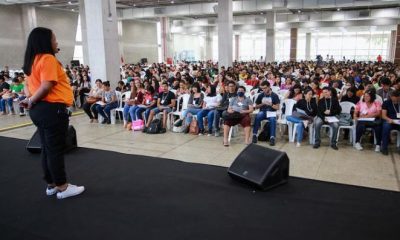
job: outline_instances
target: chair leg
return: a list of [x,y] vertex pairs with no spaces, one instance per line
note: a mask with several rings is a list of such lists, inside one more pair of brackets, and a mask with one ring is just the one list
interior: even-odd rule
[[230,129],[228,137],[228,143],[230,143],[232,135],[233,127],[230,127]]

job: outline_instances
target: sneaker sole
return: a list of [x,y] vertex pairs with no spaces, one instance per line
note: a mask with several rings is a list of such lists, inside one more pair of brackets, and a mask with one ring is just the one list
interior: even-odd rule
[[76,196],[84,192],[85,190],[84,188],[82,191],[74,193],[74,194],[69,195],[65,197],[59,197],[57,194],[57,199],[61,200],[64,199],[71,197]]

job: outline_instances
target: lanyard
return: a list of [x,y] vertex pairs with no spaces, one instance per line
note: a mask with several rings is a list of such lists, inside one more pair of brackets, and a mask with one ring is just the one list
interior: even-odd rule
[[330,110],[332,105],[332,102],[330,98],[329,100],[330,104],[329,105],[329,109],[328,109],[327,102],[326,98],[325,97],[325,102],[326,110],[328,110]]
[[400,111],[400,106],[398,103],[398,107],[399,111],[397,111],[397,110],[394,103],[392,102],[393,107],[397,115]]
[[311,101],[306,101],[307,110],[310,112],[312,112]]

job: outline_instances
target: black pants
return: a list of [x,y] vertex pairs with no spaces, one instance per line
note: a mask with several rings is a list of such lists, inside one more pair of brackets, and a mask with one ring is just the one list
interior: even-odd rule
[[95,103],[89,103],[85,101],[85,102],[82,106],[82,107],[84,111],[89,117],[91,119],[97,119],[98,117],[98,113],[95,109],[96,105]]
[[69,122],[69,115],[65,104],[57,103],[51,103],[42,101],[33,106],[30,111],[30,117],[38,129],[40,135],[42,151],[41,156],[42,162],[42,166],[44,173],[44,180],[49,184],[55,183],[58,186],[62,185],[66,183],[66,177],[64,161],[64,151]]
[[362,136],[365,132],[367,127],[368,128],[372,128],[374,131],[375,137],[377,142],[376,145],[381,145],[382,133],[382,126],[380,122],[374,123],[376,122],[359,121],[357,122],[356,131],[356,142],[360,142]]

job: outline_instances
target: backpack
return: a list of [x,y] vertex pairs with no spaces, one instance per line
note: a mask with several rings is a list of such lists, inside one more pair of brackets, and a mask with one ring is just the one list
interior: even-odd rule
[[269,122],[268,122],[264,125],[263,129],[258,136],[258,141],[268,141],[270,138],[269,126]]
[[175,121],[174,124],[173,129],[172,127],[172,132],[181,133],[185,131],[186,127],[186,126],[183,125],[183,121],[180,119],[179,119]]
[[160,131],[162,127],[161,120],[159,119],[154,119],[150,124],[147,130],[147,133],[150,134],[156,134],[160,133]]
[[342,126],[351,126],[352,124],[352,119],[351,114],[347,113],[341,113],[339,116],[339,125]]

